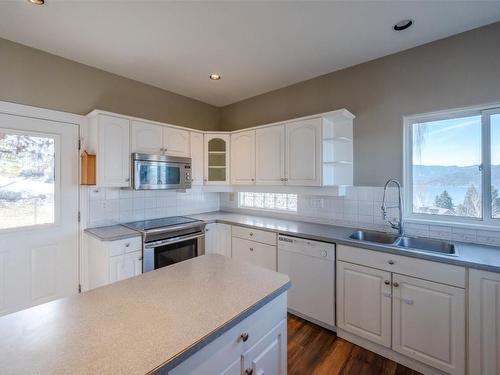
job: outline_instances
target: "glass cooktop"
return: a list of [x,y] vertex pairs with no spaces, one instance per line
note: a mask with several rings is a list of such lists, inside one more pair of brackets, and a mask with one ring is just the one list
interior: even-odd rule
[[200,220],[193,219],[186,217],[181,216],[172,217],[162,218],[147,220],[137,221],[124,224],[127,226],[127,227],[141,231],[145,231],[153,229],[162,228],[167,228],[171,226],[174,226],[191,223],[197,222]]

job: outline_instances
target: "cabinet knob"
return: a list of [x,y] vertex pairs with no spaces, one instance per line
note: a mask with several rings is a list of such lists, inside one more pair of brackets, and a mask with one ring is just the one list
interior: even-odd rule
[[326,257],[327,255],[327,251],[326,250],[322,250],[321,253],[321,255],[322,257]]
[[137,258],[139,261],[142,261],[143,259],[142,255],[141,257]]
[[286,181],[288,181],[288,178],[283,179]]
[[126,247],[128,248],[130,245],[130,243],[126,243],[125,246]]
[[254,248],[252,247],[249,248],[250,251],[254,251]]
[[126,178],[125,181],[128,182],[130,181],[130,178]]
[[240,335],[240,339],[244,342],[246,342],[248,340],[249,336],[249,334],[245,332]]
[[399,285],[399,283],[397,282],[393,282],[393,286],[396,287],[400,286]]
[[388,264],[393,265],[395,264],[394,260],[390,260],[389,259]]
[[384,283],[386,285],[390,285],[390,281],[389,280],[385,280]]
[[249,235],[252,236],[255,234],[252,232],[250,232]]
[[252,375],[253,373],[253,369],[251,368],[249,368],[245,370],[245,375]]
[[284,181],[284,178],[280,178],[281,181]]

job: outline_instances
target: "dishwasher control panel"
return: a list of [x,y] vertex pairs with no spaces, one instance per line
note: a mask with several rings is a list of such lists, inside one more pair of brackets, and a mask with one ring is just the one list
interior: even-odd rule
[[333,261],[335,260],[335,244],[331,243],[324,242],[294,237],[279,235],[278,240],[278,249],[282,251],[287,251],[309,256],[323,259]]

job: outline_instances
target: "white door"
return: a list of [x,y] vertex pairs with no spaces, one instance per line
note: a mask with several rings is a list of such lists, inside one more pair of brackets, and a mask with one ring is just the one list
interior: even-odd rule
[[277,255],[276,246],[273,246],[253,241],[250,241],[235,237],[232,237],[232,258],[243,261],[266,268],[271,270],[276,271],[277,259]]
[[287,337],[286,320],[283,320],[256,344],[243,355],[243,366],[245,374],[266,375],[266,374],[277,375],[287,375],[287,362],[286,343]]
[[393,350],[451,374],[465,374],[465,290],[442,284],[397,274],[393,274]]
[[156,154],[155,155],[161,154],[163,150],[162,126],[140,121],[133,120],[131,123],[131,152],[136,153]]
[[256,132],[256,185],[281,185],[284,183],[285,173],[285,129],[284,125],[280,125],[257,129]]
[[203,185],[204,171],[204,137],[203,133],[194,132],[190,132],[190,153],[192,161],[192,185]]
[[128,119],[104,115],[99,115],[99,128],[98,141],[99,143],[97,159],[98,167],[98,182],[100,186],[113,187],[130,187],[130,166],[131,162],[130,149],[130,124]]
[[78,125],[0,114],[0,315],[19,310],[78,292],[78,161]]
[[231,135],[231,178],[232,184],[236,184],[251,185],[255,184],[255,131],[251,130],[234,134]]
[[167,155],[185,157],[189,157],[190,153],[190,136],[188,131],[180,129],[168,127],[163,127],[163,141],[164,153]]
[[391,273],[389,272],[339,261],[337,261],[337,327],[384,346],[391,347]]
[[285,180],[287,185],[312,186],[321,186],[321,119],[317,118],[289,123],[286,126],[286,173]]
[[500,273],[489,272],[471,269],[469,273],[469,370],[469,374],[486,375],[495,375],[500,374]]

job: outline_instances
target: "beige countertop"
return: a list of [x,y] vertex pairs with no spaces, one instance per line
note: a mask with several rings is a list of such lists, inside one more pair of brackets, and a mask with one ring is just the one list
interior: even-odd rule
[[45,374],[144,374],[159,368],[166,370],[172,368],[258,308],[286,290],[290,285],[288,277],[284,275],[217,255],[207,255],[199,257],[87,292],[51,302],[5,316],[0,318],[0,373],[5,374],[36,373]]

